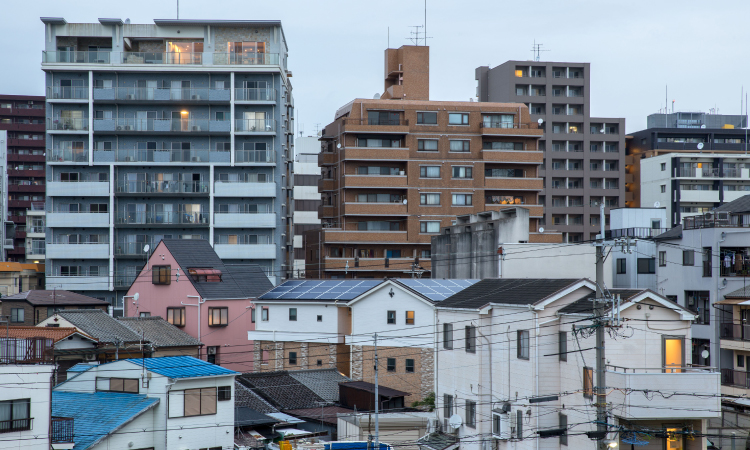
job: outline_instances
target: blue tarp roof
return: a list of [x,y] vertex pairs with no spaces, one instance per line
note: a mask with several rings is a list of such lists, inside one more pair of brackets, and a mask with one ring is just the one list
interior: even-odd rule
[[205,361],[189,356],[176,356],[172,357],[163,357],[139,359],[129,359],[126,360],[155,373],[172,378],[187,378],[208,376],[231,375],[239,373]]
[[84,393],[60,391],[52,391],[52,416],[74,418],[74,450],[84,450],[92,446],[108,435],[116,431],[121,427],[158,403],[159,398],[149,398],[144,395],[126,393],[108,392]]

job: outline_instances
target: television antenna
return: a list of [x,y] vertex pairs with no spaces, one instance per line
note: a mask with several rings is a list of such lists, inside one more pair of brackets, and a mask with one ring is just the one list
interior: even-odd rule
[[410,26],[410,28],[414,28],[414,30],[410,32],[411,37],[405,38],[412,42],[415,46],[419,46],[421,40],[424,46],[428,45],[426,40],[432,37],[427,37],[425,31],[420,29],[426,28],[424,25],[416,25],[414,26]]
[[540,52],[547,52],[551,50],[542,49],[543,44],[541,43],[537,44],[535,40],[534,41],[534,42],[532,50],[532,54],[534,58],[535,61],[540,61]]

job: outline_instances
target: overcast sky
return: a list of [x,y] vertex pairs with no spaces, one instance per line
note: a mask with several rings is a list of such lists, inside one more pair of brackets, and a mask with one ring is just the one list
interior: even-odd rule
[[[628,133],[645,128],[646,116],[664,106],[666,85],[677,111],[705,111],[716,106],[722,114],[740,114],[741,87],[750,88],[748,73],[748,33],[750,1],[636,0],[537,0],[533,2],[513,0],[427,0],[427,32],[431,49],[431,100],[466,100],[475,95],[474,69],[481,65],[495,66],[509,59],[531,59],[534,39],[544,45],[543,61],[591,62],[591,111],[594,116],[625,117]],[[388,45],[388,28],[391,48],[409,44],[410,26],[424,24],[424,0],[371,1],[355,0],[180,0],[180,17],[184,19],[281,19],[288,42],[298,126],[308,135],[313,134],[317,123],[323,126],[332,121],[336,109],[356,97],[370,98],[383,90],[383,51]],[[101,17],[130,18],[133,23],[153,23],[152,19],[176,18],[176,0],[30,0],[19,2],[4,1],[0,11],[0,93],[44,95],[44,83],[40,66],[44,32],[41,16],[62,16],[69,22],[94,22]]]

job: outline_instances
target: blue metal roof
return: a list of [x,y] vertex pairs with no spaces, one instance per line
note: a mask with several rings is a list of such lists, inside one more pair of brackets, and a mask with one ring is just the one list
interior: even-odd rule
[[81,373],[86,371],[96,366],[95,364],[79,363],[67,369],[68,374],[69,373]]
[[453,280],[437,279],[397,279],[396,281],[400,283],[435,302],[444,300],[458,292],[471,286],[479,281],[478,279],[457,279]]
[[52,391],[52,416],[74,418],[74,445],[73,450],[84,450],[90,448],[107,436],[115,432],[127,423],[160,402],[158,398],[149,398],[144,395],[124,393],[108,392],[84,393],[60,391]]
[[306,300],[310,301],[321,300],[351,300],[365,292],[382,283],[382,280],[365,280],[352,279],[348,280],[311,280],[307,281],[299,280],[292,280],[285,282],[259,297],[262,300]]
[[186,378],[210,376],[231,375],[239,373],[205,361],[189,356],[176,356],[172,357],[163,357],[139,359],[128,359],[127,361],[138,365],[158,374],[172,378]]

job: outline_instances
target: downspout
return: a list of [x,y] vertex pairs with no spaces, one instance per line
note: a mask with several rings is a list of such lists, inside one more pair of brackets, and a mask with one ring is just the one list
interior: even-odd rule
[[[489,385],[490,389],[489,394],[489,400],[488,404],[490,409],[490,413],[489,416],[492,417],[492,413],[493,389],[493,383],[492,360],[492,348],[491,343],[487,337],[482,334],[478,327],[477,331],[481,337],[485,340],[488,348],[489,364]],[[492,334],[492,331],[490,327],[490,334]],[[482,359],[484,359],[483,356],[484,352],[483,350]]]
[[438,312],[435,306],[433,310],[434,312],[435,333],[434,342],[434,358],[433,362],[434,380],[434,398],[435,408],[434,408],[436,419],[436,428],[439,421],[439,412],[437,407],[438,399],[438,373],[439,375],[438,359],[439,355],[438,350],[438,345],[439,341],[438,336],[439,329],[438,318]]
[[[541,323],[538,322],[538,311],[533,311],[534,315],[535,331],[535,356],[534,361],[535,385],[535,397],[539,397],[539,354],[539,343],[538,341],[540,333],[540,326],[559,320],[559,316]],[[535,423],[536,429],[540,429],[539,426],[539,412],[537,411]],[[539,439],[536,439],[536,448],[539,449]]]
[[[187,304],[181,301],[181,305],[188,306],[198,306],[198,337],[197,337],[200,342],[201,338],[201,304],[205,303],[205,299],[201,299],[200,295],[187,295],[188,298],[198,298],[198,304]],[[202,347],[199,351],[199,360],[202,355]]]
[[165,386],[166,387],[165,394],[165,403],[164,426],[164,440],[165,444],[164,449],[168,449],[168,430],[167,425],[168,427],[169,407],[169,400],[168,395],[172,387],[175,383],[175,381],[170,382],[172,383],[168,382]]

